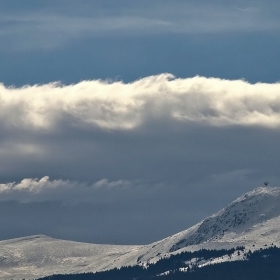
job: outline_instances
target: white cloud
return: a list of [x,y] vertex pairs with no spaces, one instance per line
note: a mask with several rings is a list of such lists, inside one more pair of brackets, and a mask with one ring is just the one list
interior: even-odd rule
[[72,126],[80,126],[99,127],[103,129],[133,129],[151,120],[170,119],[174,121],[201,122],[216,126],[234,125],[257,125],[277,128],[280,124],[280,83],[268,84],[263,83],[251,84],[242,80],[224,80],[216,78],[195,77],[191,78],[177,79],[170,74],[163,74],[147,77],[131,83],[126,84],[122,82],[110,82],[98,80],[92,81],[85,81],[71,85],[62,85],[58,83],[54,83],[43,85],[25,86],[21,88],[8,88],[0,84],[0,123],[10,129],[41,130],[51,131],[58,128],[63,129],[65,125]]
[[24,179],[19,183],[14,183],[16,182],[4,184],[0,184],[0,193],[21,192],[40,193],[43,189],[47,188],[51,188],[62,187],[69,183],[69,182],[61,180],[58,180],[50,181],[48,176],[44,176],[43,178],[39,179],[34,179],[28,178]]
[[111,181],[107,179],[103,179],[91,184],[81,182],[66,180],[51,180],[49,176],[45,176],[40,179],[36,178],[26,178],[18,183],[14,182],[0,184],[0,201],[11,200],[15,200],[23,202],[57,200],[72,202],[87,201],[91,201],[98,193],[103,192],[121,191],[125,191],[128,187],[133,186],[131,182],[125,180]]

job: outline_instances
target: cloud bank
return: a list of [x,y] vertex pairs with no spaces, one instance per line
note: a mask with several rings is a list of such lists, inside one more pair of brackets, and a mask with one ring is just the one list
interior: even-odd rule
[[0,123],[5,126],[29,130],[35,130],[52,131],[58,128],[62,123],[72,127],[78,126],[95,127],[112,130],[130,130],[140,126],[147,122],[162,119],[184,122],[206,123],[215,126],[240,125],[254,125],[276,127],[280,126],[280,83],[268,84],[263,83],[251,84],[242,80],[224,80],[217,78],[196,77],[190,78],[176,78],[170,74],[162,74],[155,76],[151,76],[126,84],[120,81],[113,82],[100,80],[86,81],[71,85],[63,85],[59,83],[53,83],[42,85],[25,86],[21,88],[6,87],[1,83],[0,88]]

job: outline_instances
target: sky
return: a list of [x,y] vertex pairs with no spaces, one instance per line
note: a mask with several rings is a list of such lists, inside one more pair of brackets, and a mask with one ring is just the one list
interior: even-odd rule
[[222,208],[242,194],[262,185],[267,180],[271,186],[279,186],[280,143],[280,2],[275,0],[234,1],[146,0],[89,0],[25,0],[0,1],[0,221],[1,227],[0,240],[37,234],[43,234],[56,238],[95,243],[120,244],[147,244],[186,229]]

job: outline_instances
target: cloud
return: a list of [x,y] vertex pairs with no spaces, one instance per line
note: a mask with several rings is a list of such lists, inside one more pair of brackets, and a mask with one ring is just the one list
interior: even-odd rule
[[0,193],[8,193],[16,191],[20,191],[18,192],[24,191],[32,193],[40,192],[43,188],[57,187],[59,185],[65,185],[65,182],[61,181],[52,181],[54,182],[49,181],[49,178],[50,177],[46,176],[42,178],[38,180],[39,179],[23,179],[20,183],[16,184],[15,182],[11,183],[4,184],[0,184]]
[[4,27],[0,32],[0,37],[4,43],[3,48],[8,45],[13,49],[21,50],[37,48],[50,49],[55,48],[73,41],[91,37],[123,35],[127,36],[158,34],[195,34],[261,31],[276,30],[280,29],[279,15],[275,15],[273,9],[274,5],[266,3],[265,8],[258,3],[254,6],[248,6],[245,1],[241,7],[234,3],[224,4],[212,2],[208,3],[198,3],[194,5],[188,2],[176,1],[171,2],[160,1],[160,3],[150,2],[140,5],[136,3],[124,3],[97,6],[96,3],[91,4],[85,3],[82,7],[69,4],[67,9],[63,6],[50,4],[43,8],[37,8],[32,7],[28,10],[22,10],[18,11],[16,6],[6,11],[2,9],[0,25]]
[[105,192],[120,191],[122,192],[133,185],[132,182],[125,180],[110,181],[107,179],[103,179],[91,184],[87,183],[60,179],[56,180],[51,180],[48,175],[39,179],[37,178],[25,178],[18,183],[14,182],[0,184],[0,201],[4,201],[15,200],[21,202],[48,201],[58,201],[71,202],[92,201],[96,195]]
[[25,86],[21,88],[6,87],[1,83],[0,88],[0,123],[7,128],[46,131],[53,131],[57,129],[63,129],[64,125],[72,127],[78,126],[93,127],[112,130],[130,130],[140,126],[147,122],[163,119],[179,122],[187,122],[204,123],[215,126],[242,125],[255,125],[269,127],[278,127],[280,123],[280,83],[268,84],[263,83],[251,84],[242,80],[224,80],[217,78],[196,77],[190,78],[176,78],[170,74],[162,74],[155,76],[151,76],[126,84],[120,81],[113,82],[100,80],[86,81],[71,85],[64,85],[57,83],[53,83],[42,85]]
[[[261,10],[255,7],[237,8],[239,7],[226,7],[214,5],[180,5],[176,4],[171,7],[167,4],[160,8],[154,6],[149,10],[141,9],[136,14],[135,10],[131,10],[129,14],[125,13],[116,14],[106,11],[100,11],[99,15],[85,16],[74,15],[70,16],[66,14],[31,14],[18,16],[3,16],[0,22],[6,25],[6,29],[1,31],[0,35],[7,35],[9,31],[14,33],[20,36],[20,31],[24,33],[31,29],[39,35],[39,39],[44,39],[43,32],[53,36],[58,39],[57,33],[63,35],[63,38],[97,36],[112,35],[114,31],[120,34],[133,35],[163,33],[183,33],[187,34],[204,33],[211,33],[233,31],[250,31],[276,29],[280,29],[280,22],[275,19],[271,19],[262,17]],[[50,38],[50,42],[55,41]],[[18,29],[14,28],[18,25]]]

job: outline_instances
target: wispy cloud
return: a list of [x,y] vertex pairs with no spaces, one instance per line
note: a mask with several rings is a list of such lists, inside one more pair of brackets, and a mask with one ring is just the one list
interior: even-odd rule
[[55,10],[50,5],[49,9],[30,12],[26,11],[22,12],[18,11],[1,13],[0,26],[0,39],[14,49],[47,48],[52,48],[60,46],[73,40],[80,40],[84,38],[100,36],[164,34],[176,33],[191,34],[242,32],[276,30],[280,30],[280,23],[279,16],[272,14],[271,12],[257,6],[247,6],[221,5],[213,3],[209,4],[199,4],[193,5],[176,1],[171,3],[151,3],[147,6],[135,8],[125,6],[116,10],[100,6],[97,10],[94,6],[85,6],[90,12],[84,10],[77,12],[73,9]]
[[277,128],[280,124],[280,83],[266,84],[262,83],[252,84],[242,80],[224,80],[216,78],[199,77],[178,79],[169,74],[162,74],[157,76],[147,77],[128,84],[121,82],[110,82],[97,80],[93,81],[85,81],[72,85],[62,85],[58,83],[54,83],[43,85],[25,86],[21,88],[8,88],[1,84],[0,89],[0,123],[9,129],[42,130],[50,131],[67,126],[73,127],[77,126],[98,127],[102,129],[119,130],[133,129],[153,120],[162,119],[187,122],[200,122],[216,126],[239,125],[257,125]]
[[81,202],[82,201],[92,201],[98,193],[102,192],[104,193],[119,190],[122,192],[133,185],[133,183],[126,180],[110,181],[107,179],[103,179],[93,183],[89,183],[66,180],[59,179],[57,180],[51,180],[48,175],[41,178],[26,178],[17,183],[17,182],[4,183],[0,184],[0,201],[14,200],[22,202],[47,201]]

